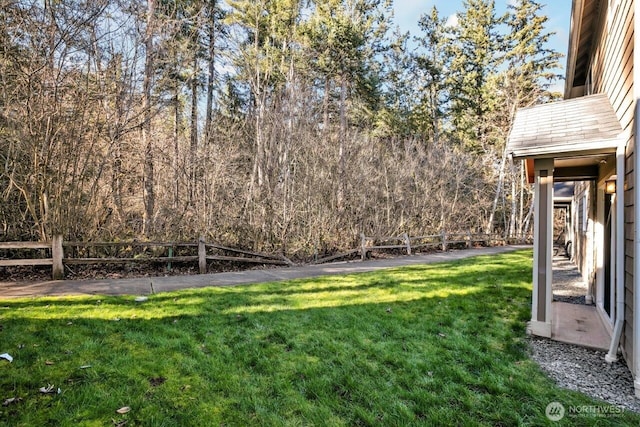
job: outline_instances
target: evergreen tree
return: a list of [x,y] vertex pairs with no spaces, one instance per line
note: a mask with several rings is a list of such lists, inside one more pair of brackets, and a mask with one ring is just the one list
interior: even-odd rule
[[214,91],[217,84],[216,66],[218,54],[218,49],[222,48],[222,39],[228,35],[227,30],[223,23],[226,13],[222,8],[217,0],[209,0],[205,2],[205,16],[204,31],[206,35],[207,61],[207,68],[208,72],[207,76],[206,93],[206,114],[204,130],[205,132],[205,143],[209,144],[213,137],[213,121],[214,99]]
[[[502,114],[494,115],[494,123],[503,129],[503,135],[508,132],[517,109],[539,103],[547,102],[560,98],[560,94],[554,94],[549,91],[550,86],[561,77],[553,71],[559,68],[559,61],[561,54],[547,47],[552,33],[546,31],[545,26],[549,18],[542,13],[543,6],[534,0],[521,0],[514,4],[509,4],[506,22],[510,30],[506,38],[507,48],[505,59],[507,66],[501,76]],[[518,207],[518,202],[524,203],[525,184],[521,180],[523,164],[511,166],[507,171],[511,186],[508,234],[511,238],[522,233],[524,206]],[[501,191],[505,173],[504,166],[499,177],[495,205]],[[503,162],[506,162],[506,151],[503,155]]]
[[544,6],[534,0],[520,0],[515,4],[510,3],[506,22],[510,30],[506,38],[507,48],[505,59],[507,66],[505,73],[505,87],[510,103],[517,108],[556,99],[558,95],[549,92],[550,86],[561,77],[553,72],[560,67],[559,60],[563,55],[547,47],[550,38],[554,33],[546,32],[545,25],[549,18],[541,13]]
[[497,54],[503,50],[498,30],[500,20],[496,17],[494,0],[464,0],[464,11],[458,14],[458,26],[452,29],[453,39],[449,45],[451,60],[447,83],[449,85],[451,105],[451,118],[454,136],[457,142],[470,149],[488,152],[496,142],[491,136],[491,124],[488,116],[496,106],[495,92],[489,85],[497,74],[501,59]]
[[266,115],[269,104],[285,82],[288,69],[295,53],[294,45],[299,22],[301,3],[297,0],[264,0],[256,1],[243,0],[228,2],[233,9],[226,19],[228,23],[239,26],[244,29],[247,37],[236,57],[236,63],[239,73],[239,77],[248,83],[254,124],[254,161],[248,198],[252,201],[259,193],[261,188],[269,186],[270,177],[266,168],[270,152],[264,132]]
[[417,105],[415,98],[415,87],[412,77],[413,61],[407,45],[410,37],[409,33],[403,33],[397,28],[394,33],[388,47],[383,57],[382,72],[384,76],[383,94],[384,106],[377,112],[374,134],[378,137],[397,139],[409,137],[415,133],[411,122],[412,115]]
[[447,114],[448,90],[445,78],[451,65],[450,49],[446,49],[451,40],[446,28],[446,20],[441,18],[435,5],[429,14],[422,15],[419,21],[419,26],[422,32],[421,36],[416,38],[419,48],[418,53],[414,54],[414,81],[418,83],[419,100],[412,117],[412,121],[416,129],[425,139],[438,143],[443,130],[443,122]]
[[[504,206],[504,211],[509,213],[508,224],[503,224],[509,237],[514,237],[517,228],[516,221],[522,224],[523,218],[516,219],[516,212],[524,210],[517,207],[517,187],[522,173],[515,167],[507,168],[507,155],[505,143],[515,114],[518,108],[552,100],[554,96],[549,91],[549,87],[558,77],[552,70],[559,67],[558,60],[562,55],[546,47],[552,34],[545,31],[544,25],[549,19],[542,13],[542,5],[533,0],[521,0],[514,4],[510,4],[505,21],[510,31],[505,37],[504,70],[492,78],[490,88],[496,95],[496,107],[492,109],[490,116],[494,138],[499,142],[499,148],[503,150],[497,179],[496,191],[486,228],[487,232],[491,231],[505,181],[509,178],[511,183],[510,207]],[[523,183],[520,183],[520,192],[524,191]],[[524,200],[522,194],[519,199]]]
[[351,115],[361,114],[359,122],[370,120],[379,106],[379,68],[375,60],[376,54],[383,50],[383,39],[387,29],[386,17],[391,3],[387,0],[326,0],[316,2],[314,12],[303,30],[305,37],[305,45],[313,67],[324,82],[324,128],[328,131],[332,124],[329,120],[329,111],[333,88],[338,87],[338,115],[339,119],[338,146],[338,210],[342,213],[345,203],[346,140],[349,127],[349,104],[359,103],[358,108],[353,108]]
[[[316,2],[310,18],[302,27],[303,42],[306,50],[306,56],[317,78],[324,81],[322,89],[326,109],[330,109],[329,102],[334,96],[334,88],[338,88],[335,98],[339,99],[339,113],[341,132],[345,132],[348,124],[349,115],[347,103],[358,100],[365,109],[374,109],[378,107],[378,94],[380,83],[380,66],[377,55],[385,51],[384,38],[387,32],[387,18],[391,3],[387,0],[324,0]],[[324,117],[328,117],[328,111],[324,111]]]

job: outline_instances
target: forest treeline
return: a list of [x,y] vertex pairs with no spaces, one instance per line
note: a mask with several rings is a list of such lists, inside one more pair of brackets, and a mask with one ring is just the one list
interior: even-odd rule
[[531,0],[511,1],[506,14],[499,16],[492,0],[466,0],[455,22],[448,21],[434,8],[419,18],[420,34],[407,34],[394,26],[391,1],[373,0],[91,0],[0,0],[0,240],[46,240],[59,233],[67,240],[120,240],[133,238],[191,240],[199,235],[228,244],[301,256],[353,246],[361,231],[369,235],[428,234],[442,231],[496,230],[512,237],[527,232],[531,224],[531,193],[519,164],[510,164],[503,146],[516,108],[555,99],[549,90],[560,55],[548,48],[547,18],[541,4]]

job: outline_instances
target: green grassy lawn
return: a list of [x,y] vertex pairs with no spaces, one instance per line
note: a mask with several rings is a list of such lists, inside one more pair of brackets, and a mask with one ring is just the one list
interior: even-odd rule
[[[433,265],[408,267],[372,273],[226,288],[181,291],[154,295],[145,303],[135,303],[132,297],[72,297],[0,301],[0,353],[9,352],[14,358],[13,364],[0,359],[0,400],[19,398],[0,408],[0,424],[29,426],[62,425],[128,426],[359,425],[556,425],[545,417],[545,406],[554,400],[569,405],[604,405],[580,394],[557,388],[528,357],[524,328],[530,314],[531,251]],[[559,425],[640,425],[640,416],[626,412],[614,418],[566,417]],[[43,394],[37,389],[50,384],[61,393]],[[129,413],[117,414],[118,408],[129,407]]]

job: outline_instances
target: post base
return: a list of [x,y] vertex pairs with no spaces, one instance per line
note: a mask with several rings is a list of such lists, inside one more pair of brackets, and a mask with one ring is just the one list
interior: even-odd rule
[[527,323],[527,332],[528,334],[542,337],[551,338],[551,334],[552,328],[550,322],[543,322],[532,320]]

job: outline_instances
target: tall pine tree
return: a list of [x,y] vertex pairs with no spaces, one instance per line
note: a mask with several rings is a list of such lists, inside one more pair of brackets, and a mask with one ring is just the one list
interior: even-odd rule
[[451,40],[446,31],[446,20],[440,17],[438,10],[434,6],[429,14],[423,15],[419,21],[419,26],[423,34],[415,40],[419,43],[419,51],[414,54],[414,73],[415,81],[420,83],[417,89],[419,96],[419,100],[414,113],[412,121],[418,133],[426,139],[438,144],[443,130],[443,122],[445,117],[449,93],[445,80],[447,70],[451,64],[451,49],[447,49],[447,45]]
[[550,86],[561,77],[553,71],[560,67],[559,60],[563,55],[547,47],[550,37],[554,34],[544,29],[549,17],[542,14],[543,5],[533,0],[521,0],[514,4],[510,4],[506,23],[511,31],[506,38],[507,48],[505,59],[507,65],[504,84],[508,98],[508,102],[518,108],[549,101],[558,98],[558,94],[554,94],[549,91]]
[[[546,32],[544,25],[549,20],[542,12],[542,6],[534,0],[521,0],[514,4],[510,4],[505,21],[510,31],[505,38],[504,70],[492,81],[498,96],[496,106],[491,115],[493,131],[502,153],[495,195],[486,228],[488,233],[493,229],[495,216],[505,181],[509,177],[511,182],[510,207],[505,206],[503,210],[509,212],[508,224],[503,225],[509,237],[514,237],[517,229],[521,229],[523,220],[522,213],[518,219],[515,213],[523,211],[522,207],[518,209],[517,187],[522,173],[514,166],[507,169],[506,139],[517,109],[557,98],[549,92],[550,85],[559,77],[552,71],[560,66],[558,62],[562,55],[547,47],[551,33]],[[524,203],[524,184],[520,182],[520,203]]]
[[491,124],[489,118],[491,111],[496,105],[495,92],[491,90],[489,84],[498,72],[499,60],[495,55],[502,50],[498,27],[500,20],[496,17],[494,0],[464,0],[464,12],[458,14],[458,26],[452,29],[454,38],[449,45],[451,61],[447,83],[450,91],[450,111],[454,137],[456,141],[469,149],[489,152],[494,142],[491,137]]

